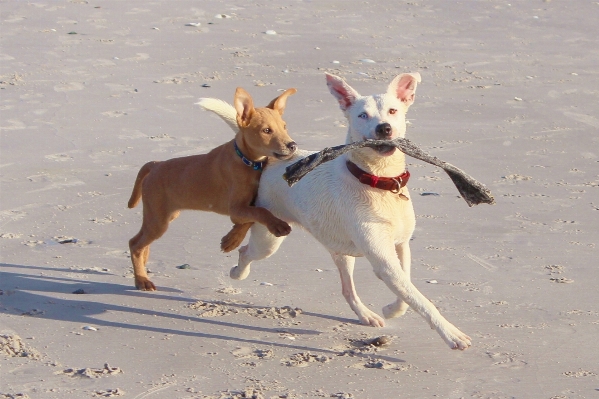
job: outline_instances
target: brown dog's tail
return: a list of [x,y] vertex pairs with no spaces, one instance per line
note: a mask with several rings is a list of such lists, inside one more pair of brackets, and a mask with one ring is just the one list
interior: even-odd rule
[[131,196],[128,202],[128,208],[134,208],[139,202],[141,198],[142,194],[142,183],[144,179],[150,172],[153,166],[158,162],[155,161],[145,163],[139,171],[135,182]]
[[195,104],[199,105],[205,109],[214,113],[224,120],[235,133],[239,132],[239,127],[237,123],[237,112],[235,108],[230,104],[224,101],[218,99],[212,98],[200,98],[199,102]]

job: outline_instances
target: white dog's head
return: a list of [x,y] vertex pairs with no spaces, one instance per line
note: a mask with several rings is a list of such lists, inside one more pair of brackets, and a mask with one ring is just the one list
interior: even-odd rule
[[[421,81],[420,73],[403,73],[392,80],[387,89],[386,93],[369,96],[362,96],[342,79],[334,75],[326,74],[327,85],[331,93],[338,101],[349,122],[349,127],[347,143],[369,139],[393,139],[406,136],[406,123],[405,116],[408,109],[414,101],[417,83]],[[389,156],[395,152],[395,147],[384,146],[376,149],[363,149],[381,156]]]

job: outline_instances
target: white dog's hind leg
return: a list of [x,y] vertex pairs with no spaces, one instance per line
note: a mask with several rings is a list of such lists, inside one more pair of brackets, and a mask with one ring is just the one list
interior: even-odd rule
[[269,257],[278,249],[285,237],[277,237],[270,233],[264,225],[255,222],[251,228],[251,233],[248,244],[239,249],[239,256],[238,265],[233,267],[230,271],[230,278],[237,280],[243,280],[249,275],[251,262]]
[[[407,279],[411,281],[411,254],[409,244],[409,240],[400,244],[396,245],[396,250],[402,269],[406,275]],[[398,297],[396,301],[388,305],[383,308],[383,313],[386,318],[393,318],[401,316],[405,314],[409,306],[403,299]]]
[[340,274],[343,295],[353,311],[354,311],[359,318],[362,324],[369,325],[375,327],[384,327],[384,319],[366,307],[361,301],[357,294],[353,280],[353,273],[355,261],[354,257],[331,253],[332,258],[338,269]]
[[[374,268],[375,274],[381,278],[385,283],[398,297],[404,301],[415,311],[422,316],[437,333],[441,336],[451,349],[467,349],[471,344],[471,338],[462,332],[452,324],[445,319],[436,308],[411,282],[406,274],[402,269],[397,255],[393,249],[393,245],[386,245],[380,242],[374,243],[363,242],[363,248],[367,248],[366,256]],[[366,232],[363,237],[375,236]]]

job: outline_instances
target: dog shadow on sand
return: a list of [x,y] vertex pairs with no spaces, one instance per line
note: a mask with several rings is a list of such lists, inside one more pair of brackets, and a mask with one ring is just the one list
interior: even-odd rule
[[[140,324],[103,320],[98,316],[111,312],[120,312],[124,314],[149,316],[196,323],[199,328],[203,324],[241,330],[254,331],[273,334],[278,337],[282,330],[293,335],[321,335],[322,331],[277,326],[272,328],[242,324],[184,314],[171,313],[144,308],[135,308],[133,302],[131,307],[108,303],[99,299],[98,295],[117,295],[135,298],[143,298],[183,302],[191,304],[198,301],[198,299],[137,290],[127,285],[84,280],[66,277],[41,276],[3,271],[6,267],[51,272],[94,274],[111,274],[105,272],[8,264],[0,263],[0,294],[3,298],[0,313],[27,316],[51,320],[72,322],[97,326],[128,329],[178,336],[187,336],[213,340],[227,341],[297,350],[318,352],[331,355],[342,355],[341,352],[325,348],[305,346],[279,342],[207,333],[159,326],[158,322],[154,325],[150,323]],[[238,307],[241,311],[249,308],[262,309],[270,306],[259,306],[216,300],[205,300],[209,304],[224,304],[229,307]],[[334,316],[302,311],[303,315],[338,321],[357,325],[357,321]],[[368,359],[378,359],[402,364],[405,360],[373,353],[355,354]],[[94,300],[84,299],[87,294],[73,294],[77,288],[94,295]],[[49,293],[68,294],[73,299],[63,299],[48,295]],[[162,292],[181,293],[180,290],[161,288]]]

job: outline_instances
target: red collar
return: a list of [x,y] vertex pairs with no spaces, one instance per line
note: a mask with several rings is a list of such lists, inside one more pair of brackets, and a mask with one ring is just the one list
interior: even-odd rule
[[366,184],[372,187],[397,193],[406,185],[409,179],[410,175],[409,171],[407,170],[402,174],[396,177],[380,177],[366,173],[351,161],[347,161],[346,164],[348,169],[361,183]]

